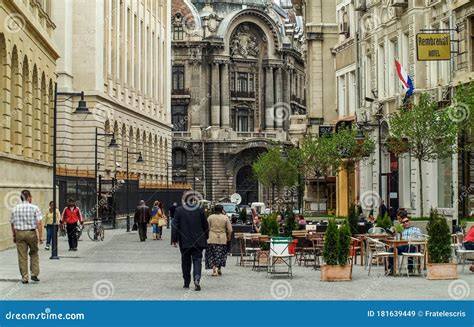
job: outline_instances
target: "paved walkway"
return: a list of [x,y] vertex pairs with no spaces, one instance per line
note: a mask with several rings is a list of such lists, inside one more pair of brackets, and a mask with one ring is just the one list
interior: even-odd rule
[[59,238],[61,260],[49,260],[50,251],[41,250],[40,264],[41,268],[40,283],[21,284],[17,263],[16,249],[0,252],[0,300],[12,299],[141,299],[195,300],[296,299],[314,300],[359,299],[383,299],[392,300],[421,299],[425,300],[444,299],[474,299],[474,274],[466,270],[457,281],[429,281],[422,277],[387,277],[374,275],[369,277],[363,267],[354,266],[353,282],[328,283],[320,281],[320,272],[309,268],[295,266],[293,279],[271,279],[266,277],[266,273],[252,271],[250,267],[235,266],[236,258],[230,256],[222,277],[211,277],[209,271],[205,271],[202,278],[203,291],[183,290],[182,285],[179,250],[170,246],[170,231],[165,229],[163,241],[153,241],[139,242],[137,232],[127,233],[123,230],[106,231],[105,242],[91,242],[84,233],[78,252],[68,252],[67,239]]

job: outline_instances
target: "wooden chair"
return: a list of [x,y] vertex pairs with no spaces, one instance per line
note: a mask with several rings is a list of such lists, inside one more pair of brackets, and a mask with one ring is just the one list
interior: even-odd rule
[[308,232],[307,230],[300,230],[296,231],[292,231],[292,237],[298,240],[298,242],[295,248],[295,253],[296,263],[297,261],[300,267],[303,261],[304,262],[303,257],[304,259],[304,249],[307,238]]
[[352,259],[354,264],[357,264],[357,255],[359,254],[361,257],[361,262],[363,262],[362,251],[363,253],[362,242],[361,240],[357,238],[351,237],[351,249],[350,247],[351,255]]
[[308,239],[312,242],[313,250],[314,263],[313,267],[316,271],[321,266],[321,262],[320,257],[322,256],[324,245],[324,237],[325,233],[319,232],[315,233],[313,233],[309,235],[308,234]]

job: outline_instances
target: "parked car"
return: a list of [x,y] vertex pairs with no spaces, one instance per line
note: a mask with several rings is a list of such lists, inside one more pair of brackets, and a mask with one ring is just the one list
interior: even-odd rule
[[236,223],[238,218],[239,218],[239,214],[237,205],[233,203],[217,203],[221,205],[222,205],[228,217],[231,221],[232,223]]
[[251,205],[251,209],[255,209],[256,214],[259,215],[264,213],[266,207],[264,203],[262,202],[253,202]]

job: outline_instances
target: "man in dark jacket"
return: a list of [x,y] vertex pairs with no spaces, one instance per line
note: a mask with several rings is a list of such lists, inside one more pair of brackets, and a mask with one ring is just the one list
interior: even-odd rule
[[190,208],[186,207],[177,207],[174,218],[172,222],[172,245],[176,247],[178,243],[181,254],[181,261],[184,284],[184,288],[188,288],[191,281],[191,262],[193,266],[193,277],[196,291],[201,291],[200,281],[202,265],[202,253],[204,248],[207,248],[207,241],[209,233],[208,223],[203,210],[198,206]]
[[141,200],[138,205],[136,209],[134,217],[134,221],[137,225],[140,239],[141,243],[145,241],[147,237],[147,226],[151,218],[151,213],[150,209],[146,204],[144,200]]

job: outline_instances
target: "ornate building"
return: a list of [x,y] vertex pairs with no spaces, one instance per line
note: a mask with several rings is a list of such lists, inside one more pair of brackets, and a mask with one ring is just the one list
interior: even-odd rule
[[20,0],[0,0],[0,61],[0,171],[0,250],[12,245],[11,230],[9,221],[11,210],[20,200],[20,190],[29,188],[34,198],[34,202],[45,211],[52,196],[52,147],[52,105],[56,66],[56,61],[59,56],[58,50],[53,41],[53,33],[56,27],[51,17],[51,2],[47,0],[40,1]]
[[290,1],[253,0],[249,1],[199,1],[173,0],[172,16],[173,36],[172,77],[173,181],[191,183],[206,199],[214,201],[225,200],[234,192],[240,193],[243,204],[267,199],[266,193],[253,176],[251,165],[263,151],[272,144],[291,145],[289,134],[291,116],[306,112],[304,76],[304,62],[302,54],[302,18],[296,16]]

